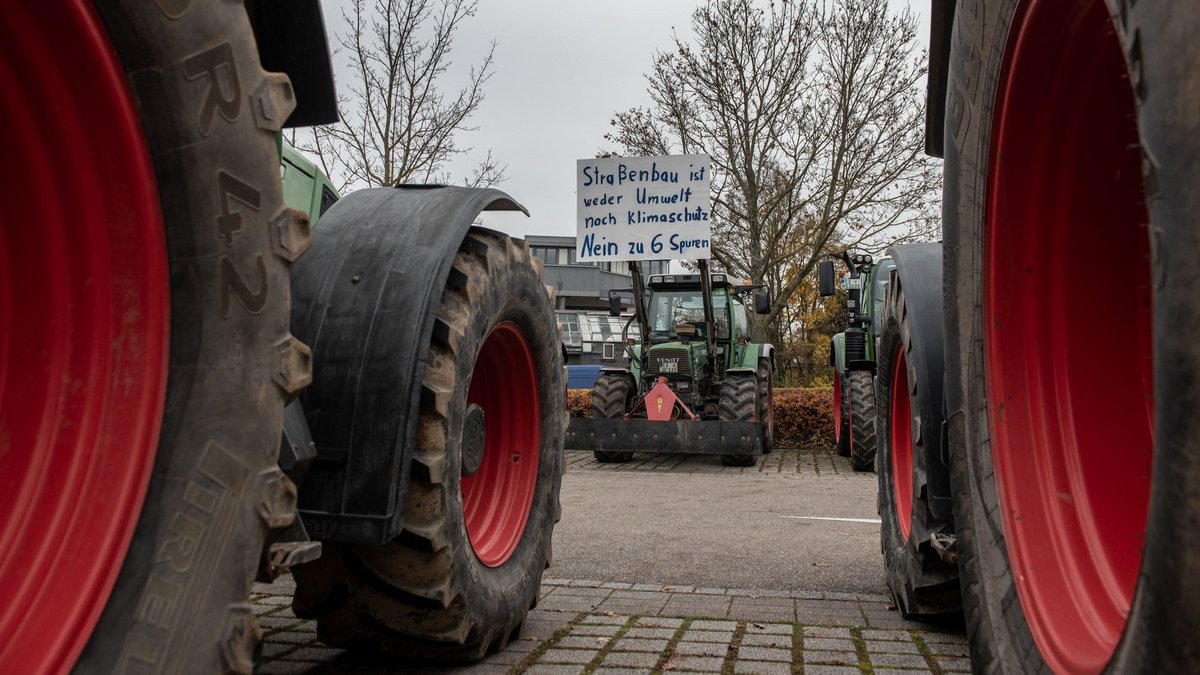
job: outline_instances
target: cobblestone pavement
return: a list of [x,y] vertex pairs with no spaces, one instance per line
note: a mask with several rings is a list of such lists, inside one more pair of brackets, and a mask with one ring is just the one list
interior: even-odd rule
[[590,451],[569,451],[565,453],[567,471],[640,472],[683,474],[738,474],[755,473],[761,475],[795,475],[870,481],[878,480],[874,473],[857,473],[852,470],[848,459],[824,450],[777,450],[761,456],[756,465],[749,467],[737,467],[725,466],[717,455],[650,454],[638,452],[632,461],[624,463],[598,463]]
[[[255,585],[253,602],[265,634],[260,674],[336,673],[460,673],[530,675],[629,675],[673,673],[828,675],[863,673],[953,673],[970,671],[966,642],[960,627],[942,627],[903,620],[884,595],[801,590],[732,589],[544,578],[539,606],[531,611],[522,631],[505,649],[476,664],[462,665],[375,660],[327,647],[317,640],[314,622],[297,619],[289,607],[294,584],[288,575],[271,585]],[[876,475],[853,473],[847,460],[825,450],[776,450],[751,467],[726,467],[717,456],[637,454],[631,463],[599,464],[589,452],[567,451],[567,473],[634,472],[645,474],[749,474],[804,479],[780,484],[838,481],[876,481]]]
[[366,660],[318,642],[314,622],[297,619],[289,607],[294,582],[285,576],[272,585],[256,585],[252,598],[265,634],[260,674],[339,673],[451,673],[557,675],[585,673],[623,675],[672,672],[771,675],[778,674],[831,675],[861,673],[970,672],[967,647],[961,631],[904,621],[881,595],[685,587],[548,579],[543,582],[541,603],[529,615],[521,635],[500,652],[474,665],[456,666]]

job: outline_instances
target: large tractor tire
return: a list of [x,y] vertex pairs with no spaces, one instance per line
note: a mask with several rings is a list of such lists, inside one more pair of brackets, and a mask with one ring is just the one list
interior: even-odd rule
[[[942,310],[939,296],[934,306],[922,307],[907,300],[900,278],[896,277],[881,315],[877,394],[878,413],[877,432],[878,509],[881,519],[881,544],[888,588],[903,617],[910,619],[935,619],[961,612],[958,572],[951,553],[939,551],[934,543],[953,541],[953,524],[937,516],[931,506],[930,477],[937,471],[946,472],[944,465],[932,465],[942,460],[941,433],[927,430],[940,430],[942,415]],[[916,313],[927,310],[935,314],[919,324]],[[936,328],[933,335],[922,334],[920,328]]]
[[857,472],[868,472],[874,470],[877,440],[874,379],[870,371],[850,371],[847,376],[847,394],[850,440],[850,457],[852,469]]
[[[636,392],[632,378],[622,373],[609,373],[601,372],[593,386],[591,397],[590,417],[598,419],[619,419],[625,415]],[[635,453],[623,451],[594,451],[594,456],[597,461],[603,463],[621,463],[631,461]]]
[[945,231],[949,432],[965,614],[975,672],[1196,672],[1200,666],[1200,527],[1200,422],[1200,354],[1193,339],[1200,324],[1200,279],[1195,261],[1199,245],[1200,136],[1196,132],[1200,97],[1200,8],[1194,3],[1006,0],[958,8],[951,40],[945,160]]
[[850,419],[846,401],[848,390],[844,383],[840,372],[835,372],[833,387],[834,419],[836,450],[838,455],[847,458],[851,456]]
[[6,211],[0,236],[0,453],[0,672],[251,672],[260,631],[248,599],[265,534],[295,518],[295,488],[276,466],[284,403],[310,379],[308,350],[289,335],[289,264],[308,244],[308,222],[283,206],[275,135],[293,105],[287,77],[263,72],[246,12],[239,3],[149,3],[140,1],[101,3],[99,14],[86,2],[0,4],[0,86],[5,94],[0,119],[9,170],[0,188]]
[[773,368],[770,360],[765,358],[758,361],[757,381],[758,387],[758,398],[759,404],[758,417],[762,424],[762,441],[764,453],[769,453],[774,446],[774,408]]
[[[757,378],[751,375],[739,374],[729,374],[721,387],[718,408],[719,419],[723,421],[755,421],[759,419],[758,389]],[[721,456],[722,463],[728,466],[745,467],[754,466],[756,462],[756,454],[725,454]]]
[[563,388],[560,339],[549,297],[525,243],[474,227],[462,242],[435,316],[449,329],[433,336],[425,369],[415,452],[405,498],[403,532],[397,540],[383,545],[351,545],[327,541],[321,559],[292,570],[298,584],[294,605],[298,615],[317,619],[318,637],[327,644],[344,647],[362,646],[416,658],[472,660],[504,647],[517,633],[538,596],[542,573],[550,561],[552,532],[559,514],[564,416],[559,413]]

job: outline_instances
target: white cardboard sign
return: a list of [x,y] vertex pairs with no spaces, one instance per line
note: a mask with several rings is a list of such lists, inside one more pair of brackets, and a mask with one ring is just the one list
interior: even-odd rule
[[711,165],[708,155],[673,155],[655,157],[583,159],[577,161],[577,262],[679,259],[706,259],[710,257],[711,237],[710,208]]

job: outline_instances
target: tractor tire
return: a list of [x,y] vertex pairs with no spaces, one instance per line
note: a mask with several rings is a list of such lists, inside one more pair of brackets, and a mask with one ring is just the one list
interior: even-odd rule
[[847,401],[848,389],[843,380],[841,373],[835,371],[833,390],[835,438],[836,444],[836,451],[838,455],[847,458],[851,456],[850,420]]
[[[723,421],[754,421],[759,419],[758,382],[756,377],[738,374],[728,376],[721,387],[718,409],[719,419]],[[728,466],[747,467],[755,465],[757,457],[752,454],[725,454],[721,456],[722,463]]]
[[874,470],[877,438],[876,433],[876,419],[874,379],[869,371],[851,371],[847,377],[847,393],[850,433],[850,456],[852,469],[857,472],[868,472]]
[[878,509],[881,519],[881,545],[885,566],[885,580],[897,607],[905,619],[937,619],[962,612],[957,565],[944,559],[933,546],[933,537],[942,535],[947,542],[954,538],[953,524],[935,516],[929,502],[931,472],[945,468],[929,466],[929,462],[941,460],[941,434],[917,431],[940,428],[942,412],[941,388],[943,364],[940,358],[934,363],[923,363],[926,354],[942,355],[940,345],[926,352],[918,339],[941,340],[941,306],[936,307],[936,320],[926,323],[937,327],[936,335],[914,337],[914,307],[907,302],[898,276],[888,294],[881,318],[877,373],[878,439]]
[[[1200,137],[1195,132],[1200,101],[1200,7],[1194,3],[1002,1],[958,6],[951,38],[945,143],[946,401],[964,609],[974,672],[1197,672],[1200,668],[1200,527],[1200,430],[1195,413],[1200,404],[1200,354],[1193,337],[1200,310],[1200,284],[1195,255],[1200,243],[1194,215],[1200,211]],[[1083,277],[1091,280],[1085,293],[1069,293]]]
[[433,337],[425,370],[416,447],[405,498],[403,532],[394,542],[381,545],[354,545],[325,541],[322,558],[292,570],[298,586],[293,606],[298,616],[317,619],[318,638],[333,646],[367,648],[419,659],[474,660],[502,648],[515,636],[538,597],[542,573],[550,562],[552,531],[561,511],[558,499],[563,463],[564,415],[549,412],[560,410],[563,382],[560,338],[549,297],[525,243],[481,228],[471,228],[455,257],[451,277],[435,315],[450,329]]
[[[13,167],[0,190],[7,208],[0,245],[0,366],[0,471],[6,486],[0,499],[0,672],[251,672],[261,632],[248,598],[266,533],[295,520],[295,487],[276,465],[284,406],[309,380],[309,350],[289,335],[289,264],[308,245],[308,221],[284,206],[275,136],[294,103],[288,79],[262,70],[250,23],[241,3],[149,3],[133,0],[97,3],[3,3],[4,104],[0,125]],[[255,102],[270,102],[269,118]]]
[[[631,378],[623,374],[602,372],[597,378],[592,389],[590,416],[597,419],[608,419],[621,418],[626,414],[635,392]],[[634,452],[612,451],[594,451],[595,460],[602,463],[623,463],[633,460]]]
[[764,453],[768,453],[774,448],[774,403],[773,368],[769,359],[759,359],[757,375],[759,408],[758,415],[762,423],[762,429],[763,449]]

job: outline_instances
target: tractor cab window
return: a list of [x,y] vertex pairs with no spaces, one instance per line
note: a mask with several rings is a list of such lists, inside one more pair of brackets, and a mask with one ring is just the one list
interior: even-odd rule
[[732,301],[733,305],[732,307],[734,319],[738,336],[746,336],[748,333],[748,326],[747,311],[745,305],[739,299],[735,298]]
[[[696,327],[696,336],[701,337],[706,336],[709,328],[704,321],[703,295],[700,290],[652,290],[649,305],[649,321],[652,341],[668,341],[678,339],[677,327],[689,324]],[[713,298],[713,310],[718,338],[729,339],[729,332],[726,299],[722,294],[715,294]]]

